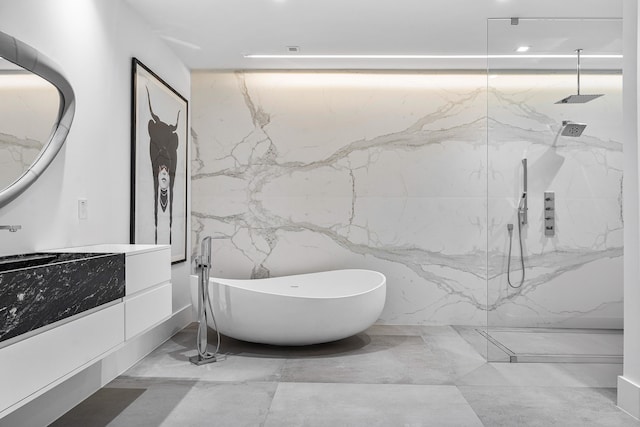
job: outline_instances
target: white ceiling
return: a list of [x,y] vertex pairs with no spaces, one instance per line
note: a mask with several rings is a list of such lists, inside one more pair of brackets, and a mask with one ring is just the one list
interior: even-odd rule
[[[152,30],[162,38],[191,69],[413,69],[436,68],[485,68],[486,60],[480,59],[307,59],[293,57],[285,59],[266,59],[244,58],[244,54],[287,54],[287,46],[300,46],[300,54],[408,54],[483,55],[487,53],[487,18],[622,18],[622,0],[179,0],[127,0],[149,24]],[[532,45],[531,54],[536,52],[572,54],[574,49],[583,47],[585,54],[602,53],[621,53],[622,44],[621,23],[610,24],[605,21],[582,21],[580,25],[564,22],[547,23],[523,21],[517,26],[511,26],[509,20],[489,22],[490,51],[511,54],[518,44]],[[558,64],[536,60],[544,68],[551,67],[570,68],[575,61],[569,58]]]

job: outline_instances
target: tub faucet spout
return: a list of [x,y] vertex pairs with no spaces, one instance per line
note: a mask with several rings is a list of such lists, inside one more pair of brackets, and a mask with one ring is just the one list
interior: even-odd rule
[[7,230],[11,232],[15,232],[21,229],[22,228],[21,225],[0,225],[0,230]]

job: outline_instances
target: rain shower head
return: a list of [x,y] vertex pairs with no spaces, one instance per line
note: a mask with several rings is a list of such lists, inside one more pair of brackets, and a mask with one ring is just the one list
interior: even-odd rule
[[562,128],[561,135],[565,136],[574,137],[579,137],[583,132],[587,125],[582,123],[576,123],[568,121],[562,121]]
[[572,104],[585,103],[597,98],[603,96],[603,94],[596,94],[584,95],[580,94],[580,73],[581,69],[580,64],[580,56],[582,49],[576,49],[577,57],[577,94],[568,96],[555,103],[556,104]]
[[568,104],[585,103],[597,98],[603,96],[603,94],[599,94],[585,95],[577,94],[575,95],[571,95],[555,103],[558,104]]

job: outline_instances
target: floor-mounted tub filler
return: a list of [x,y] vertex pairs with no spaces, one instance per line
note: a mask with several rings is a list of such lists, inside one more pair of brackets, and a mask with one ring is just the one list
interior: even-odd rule
[[[215,325],[208,319],[210,325],[223,335],[242,340],[257,343],[294,346],[315,344],[339,340],[362,332],[378,320],[384,306],[386,297],[386,277],[378,272],[368,270],[348,269],[261,279],[241,280],[210,278],[208,291],[215,315]],[[191,280],[192,299],[197,306],[198,276],[192,275]]]

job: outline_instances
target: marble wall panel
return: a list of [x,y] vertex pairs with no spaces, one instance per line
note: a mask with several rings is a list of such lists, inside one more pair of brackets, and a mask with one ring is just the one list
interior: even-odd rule
[[[587,74],[582,77],[591,86],[582,93],[604,93],[605,96],[585,104],[563,105],[554,102],[576,91],[574,74],[547,74],[505,73],[489,80],[488,109],[489,173],[488,184],[490,228],[488,232],[489,240],[488,324],[498,326],[542,326],[612,328],[622,328],[622,259],[623,237],[622,206],[623,162],[621,125],[622,115],[622,79],[620,74]],[[521,158],[528,158],[528,223],[522,230],[525,259],[525,282],[519,290],[508,286],[505,273],[509,241],[507,223],[517,224],[516,209],[523,186]],[[556,235],[551,237],[544,236],[544,191],[553,191],[555,195]],[[514,225],[511,282],[518,284],[521,276],[517,225]],[[562,119],[588,124],[583,134],[576,138],[560,135]]]
[[[561,324],[579,327],[581,317],[590,325],[603,319],[608,326],[620,319],[622,228],[620,213],[621,195],[620,92],[620,76],[592,75],[608,93],[602,100],[606,114],[576,109],[561,110],[552,103],[574,90],[569,75],[551,75],[552,81],[542,84],[540,76],[504,75],[488,80],[485,73],[246,72],[199,72],[192,75],[193,137],[192,217],[194,245],[206,234],[225,238],[214,242],[213,276],[240,278],[275,276],[339,268],[369,268],[383,272],[388,278],[388,299],[380,321],[387,323],[428,324],[486,324],[488,311],[490,324],[515,325]],[[524,230],[527,279],[521,291],[509,289],[505,278],[508,243],[506,223],[513,223],[520,190],[520,158],[529,158],[530,199],[530,223]],[[543,237],[541,192],[550,189],[558,194],[558,235],[551,239]],[[586,133],[579,139],[556,138],[560,121],[571,116],[573,121],[590,121]],[[605,284],[597,278],[608,277],[614,284]],[[574,295],[588,290],[583,300]],[[594,276],[592,269],[606,273]]]
[[228,237],[214,242],[214,275],[240,278],[273,276],[339,268],[368,268],[383,272],[388,278],[388,299],[381,321],[389,323],[485,323],[486,294],[486,162],[485,77],[477,74],[385,73],[218,73],[193,74],[193,242],[208,234]]

